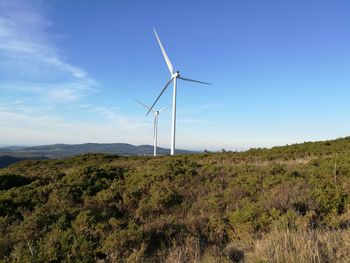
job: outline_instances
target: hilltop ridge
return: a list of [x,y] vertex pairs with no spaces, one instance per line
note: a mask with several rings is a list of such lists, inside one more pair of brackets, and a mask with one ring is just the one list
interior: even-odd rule
[[[15,162],[27,159],[59,159],[89,153],[102,153],[122,155],[130,156],[133,155],[153,155],[153,146],[149,145],[135,145],[123,143],[86,143],[84,144],[58,144],[26,147],[20,146],[4,147],[0,149],[0,168],[6,167],[9,164],[15,163]],[[170,150],[165,148],[157,147],[157,153],[161,155],[165,155],[170,153]],[[192,154],[197,152],[191,151],[179,149],[178,148],[177,153],[182,154]]]

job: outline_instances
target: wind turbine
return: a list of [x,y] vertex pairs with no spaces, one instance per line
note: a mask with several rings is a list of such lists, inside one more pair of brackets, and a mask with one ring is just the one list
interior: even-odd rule
[[158,128],[158,120],[159,114],[168,108],[169,107],[163,107],[162,109],[158,110],[157,111],[152,109],[148,106],[141,102],[135,99],[136,102],[150,111],[152,111],[154,114],[154,156],[158,155],[157,154],[157,146]]
[[173,80],[173,98],[172,123],[172,127],[171,148],[171,155],[174,155],[175,151],[175,143],[176,121],[176,95],[177,83],[177,79],[181,79],[181,80],[199,83],[203,84],[210,85],[210,83],[200,81],[182,77],[179,71],[174,71],[173,67],[167,54],[165,50],[155,29],[153,29],[159,45],[166,63],[171,75],[170,79],[166,84],[153,104],[150,108],[147,114],[148,115],[161,96]]

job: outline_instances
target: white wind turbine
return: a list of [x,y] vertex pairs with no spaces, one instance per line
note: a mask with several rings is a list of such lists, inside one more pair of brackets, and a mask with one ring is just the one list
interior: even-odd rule
[[152,109],[148,106],[141,102],[135,99],[135,101],[150,111],[152,111],[154,114],[154,156],[158,155],[157,154],[157,146],[158,128],[158,120],[159,114],[168,108],[169,107],[164,107],[161,109],[157,111]]
[[173,67],[168,56],[167,55],[158,35],[155,29],[154,28],[154,32],[163,55],[168,68],[170,72],[171,76],[170,80],[168,81],[153,104],[150,108],[147,114],[148,115],[161,96],[170,84],[173,80],[174,81],[173,88],[173,100],[172,123],[172,127],[171,148],[171,155],[174,155],[175,151],[175,143],[176,121],[176,97],[177,79],[199,83],[204,84],[210,85],[210,83],[195,80],[187,78],[180,76],[180,72],[178,71],[174,71]]

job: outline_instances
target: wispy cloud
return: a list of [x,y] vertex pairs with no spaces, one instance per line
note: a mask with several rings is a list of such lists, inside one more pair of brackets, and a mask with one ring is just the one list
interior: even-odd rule
[[130,142],[131,137],[134,144],[141,144],[145,143],[144,137],[151,137],[147,136],[151,129],[130,129],[130,127],[116,123],[98,123],[82,121],[69,121],[61,118],[61,116],[53,115],[40,115],[38,116],[30,114],[13,112],[9,110],[5,110],[0,107],[0,123],[7,123],[0,131],[0,138],[6,138],[6,140],[0,140],[0,146],[11,145],[33,145],[59,143],[73,143],[96,142],[106,143],[107,142]]
[[[107,142],[128,142],[137,144],[152,143],[152,136],[153,130],[151,118],[146,118],[142,115],[138,118],[122,112],[117,108],[99,104],[92,96],[99,92],[100,86],[99,82],[80,66],[75,65],[64,56],[64,52],[57,47],[58,35],[52,34],[52,23],[45,15],[41,0],[0,0],[0,100],[0,122],[4,124],[0,131],[0,145],[19,144],[31,145],[36,144],[56,143]],[[204,124],[204,121],[189,116],[180,120],[179,124],[190,125],[197,125]],[[214,105],[205,105],[187,110],[185,114],[202,112],[216,106]],[[160,129],[169,133],[170,122],[161,117],[160,122]],[[168,136],[159,136],[160,144],[167,145],[168,141]]]
[[52,33],[52,24],[46,15],[46,11],[41,0],[0,0],[0,90],[1,94],[0,103],[0,122],[6,125],[0,131],[0,145],[17,144],[37,144],[63,142],[77,143],[91,141],[102,142],[115,141],[139,143],[144,143],[144,132],[152,131],[151,124],[144,119],[128,117],[109,107],[98,105],[91,97],[99,91],[100,85],[90,74],[81,67],[69,62],[57,45],[57,41],[61,36]]
[[108,120],[112,123],[117,124],[129,129],[142,128],[151,127],[151,123],[144,118],[134,118],[121,114],[121,113],[107,107],[103,107],[99,106],[97,107],[90,107],[89,110],[91,112],[99,114],[99,115]]
[[9,94],[21,94],[21,96],[32,95],[36,96],[45,100],[59,102],[73,102],[99,91],[96,88],[85,84],[78,81],[73,82],[65,81],[49,83],[45,83],[38,81],[34,82],[31,80],[27,81],[17,82],[0,82],[0,90],[7,92]]
[[[96,92],[98,84],[88,73],[81,68],[67,62],[54,44],[54,40],[56,36],[48,33],[51,23],[44,15],[41,9],[38,1],[4,0],[0,0],[0,45],[1,71],[7,74],[7,81],[3,81],[0,85],[2,89],[7,89],[12,92],[25,92],[34,93],[38,96],[65,102],[74,101],[88,95],[92,92]],[[21,82],[14,82],[8,81],[15,78],[23,81]]]

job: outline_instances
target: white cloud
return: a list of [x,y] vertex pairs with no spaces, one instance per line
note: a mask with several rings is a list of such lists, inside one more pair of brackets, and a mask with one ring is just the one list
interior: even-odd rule
[[[68,121],[58,116],[49,115],[45,116],[42,115],[38,116],[4,110],[0,109],[0,122],[7,125],[0,130],[0,138],[6,138],[6,140],[1,140],[1,145],[35,145],[42,144],[65,143],[74,143],[97,142],[102,143],[123,142],[130,143],[131,138],[133,144],[145,144],[144,138],[148,136],[151,130],[151,125],[142,122],[133,122],[133,125],[139,124],[144,129],[132,129],[127,125],[122,125],[118,122],[112,122],[97,123],[81,121]],[[153,143],[151,141],[145,143]]]
[[[24,79],[24,83],[0,83],[0,87],[11,86],[11,92],[20,91],[25,91],[36,92],[36,96],[41,96],[64,102],[77,100],[94,92],[96,92],[98,84],[89,74],[82,69],[67,62],[63,59],[59,51],[53,43],[54,35],[48,33],[51,23],[45,17],[40,9],[39,2],[33,1],[7,0],[0,0],[0,57],[2,66],[1,70],[8,73],[10,79]],[[39,79],[51,84],[46,84],[36,81]]]
[[116,124],[125,127],[123,128],[131,129],[150,128],[151,126],[151,122],[144,118],[132,118],[128,116],[126,116],[114,110],[107,107],[103,107],[99,106],[97,107],[91,107],[89,110],[90,112],[95,113],[110,121],[110,123]]
[[144,138],[152,138],[147,134],[152,130],[151,123],[144,119],[131,118],[105,106],[100,106],[87,100],[94,94],[99,91],[99,83],[82,68],[67,61],[63,56],[62,51],[57,48],[55,43],[57,36],[50,32],[51,22],[45,16],[45,11],[42,7],[42,2],[38,0],[0,0],[0,72],[4,77],[0,79],[0,91],[2,95],[0,99],[0,122],[4,124],[0,130],[0,145],[26,145],[60,143],[105,142],[129,142],[137,144],[145,143]]
[[[57,36],[50,32],[51,22],[46,17],[41,5],[44,2],[37,0],[0,0],[0,74],[5,77],[0,78],[0,121],[3,125],[0,130],[0,145],[27,145],[61,143],[106,142],[124,142],[136,144],[152,144],[153,127],[152,118],[132,117],[122,113],[117,109],[99,105],[88,99],[99,91],[99,83],[87,72],[81,67],[69,62],[55,44]],[[162,115],[160,121],[159,145],[168,147],[170,136],[170,122],[163,117],[167,112]],[[189,117],[180,119],[179,125],[189,126],[206,124],[203,120],[195,119]],[[197,140],[198,134],[192,136],[179,134],[178,140],[188,145]],[[188,110],[187,113],[198,113],[210,109],[216,105],[207,105]]]

